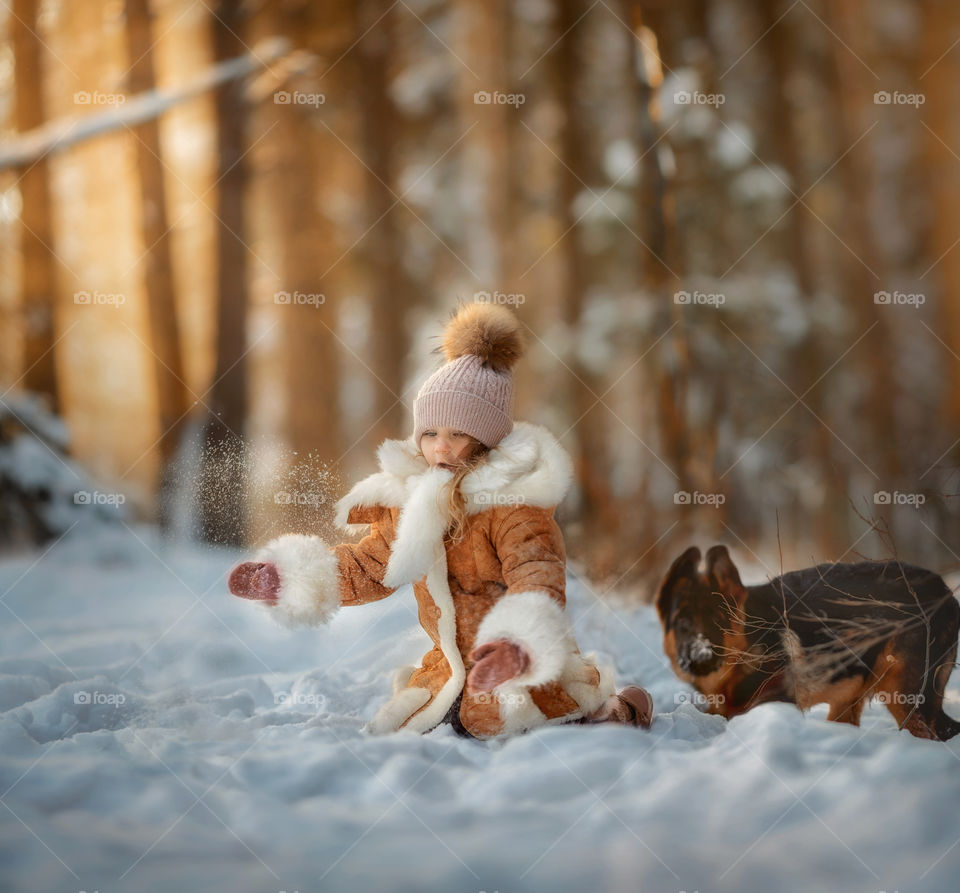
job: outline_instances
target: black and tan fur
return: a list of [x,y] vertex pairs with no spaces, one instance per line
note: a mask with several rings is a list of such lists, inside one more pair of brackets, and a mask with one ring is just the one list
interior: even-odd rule
[[828,719],[858,725],[863,707],[873,696],[883,701],[899,725],[919,737],[945,740],[960,732],[960,724],[942,710],[943,694],[957,655],[960,605],[939,574],[897,561],[825,564],[783,575],[761,585],[744,586],[726,548],[718,545],[707,551],[705,573],[699,570],[701,551],[689,547],[672,565],[658,591],[657,608],[664,633],[664,648],[678,676],[696,687],[712,711],[730,718],[766,701],[786,701],[805,709],[817,703],[829,703]]

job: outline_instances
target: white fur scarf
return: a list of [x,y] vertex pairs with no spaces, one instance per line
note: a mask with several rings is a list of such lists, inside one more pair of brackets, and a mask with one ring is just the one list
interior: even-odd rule
[[383,583],[390,588],[417,581],[427,575],[435,563],[441,560],[445,561],[445,551],[442,547],[443,537],[451,522],[450,514],[445,502],[443,490],[453,477],[452,472],[441,468],[432,468],[416,478],[402,508]]

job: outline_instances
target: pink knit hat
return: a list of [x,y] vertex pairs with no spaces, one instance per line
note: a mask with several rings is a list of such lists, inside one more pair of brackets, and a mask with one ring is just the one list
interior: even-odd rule
[[520,323],[511,311],[502,305],[475,303],[465,305],[448,324],[444,333],[443,350],[448,362],[429,377],[420,390],[414,402],[414,440],[418,444],[424,431],[437,427],[450,427],[468,434],[492,449],[512,430],[513,377],[511,369],[523,351]]

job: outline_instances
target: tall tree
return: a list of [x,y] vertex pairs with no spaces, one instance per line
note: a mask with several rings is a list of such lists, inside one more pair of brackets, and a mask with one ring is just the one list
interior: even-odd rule
[[[144,248],[143,277],[147,300],[150,339],[158,401],[160,436],[159,444],[161,471],[159,494],[160,520],[162,525],[167,524],[173,478],[172,463],[189,406],[184,376],[174,282],[166,197],[164,187],[164,168],[158,118],[152,118],[134,129],[136,155],[141,203],[140,226]],[[128,52],[131,63],[128,75],[129,92],[134,95],[155,89],[156,81],[153,57],[154,38],[149,0],[125,0],[125,23]]]
[[504,0],[458,0],[454,5],[457,40],[457,107],[462,139],[457,147],[461,173],[459,180],[460,201],[464,220],[463,252],[471,269],[480,277],[481,290],[498,290],[509,294],[515,290],[506,280],[507,271],[506,256],[511,244],[509,232],[510,160],[508,156],[509,135],[522,106],[492,102],[488,104],[477,103],[477,93],[512,95],[516,93],[510,78],[510,12]]
[[[707,178],[702,148],[665,135],[656,126],[660,106],[669,99],[652,96],[650,86],[638,85],[640,103],[646,102],[646,111],[641,119],[640,150],[645,153],[638,199],[649,250],[641,255],[641,280],[652,292],[661,294],[675,327],[651,357],[651,377],[656,393],[656,420],[664,459],[676,476],[676,489],[688,492],[705,481],[692,478],[693,445],[688,410],[690,381],[696,375],[684,308],[672,299],[679,287],[670,270],[684,277],[688,272],[691,238],[690,194],[698,183],[697,195],[705,195]],[[691,0],[669,5],[659,0],[636,0],[633,11],[633,21],[650,29],[657,41],[657,53],[663,67],[672,72],[692,62],[686,55],[694,34],[702,40],[706,30],[704,4]],[[668,180],[660,171],[659,158],[668,145],[677,159],[673,178]],[[664,143],[659,152],[652,147],[662,138]]]
[[[247,407],[248,383],[246,355],[246,332],[248,297],[245,197],[247,178],[245,127],[248,113],[243,81],[233,81],[216,90],[217,163],[216,168],[217,190],[216,215],[218,219],[215,260],[217,275],[216,361],[208,404],[211,410],[204,420],[197,509],[199,535],[208,541],[240,545],[244,542],[245,520],[244,493],[245,472],[243,441]],[[212,40],[216,62],[242,54],[246,17],[244,0],[220,0],[211,7]]]
[[[21,206],[22,304],[25,323],[22,381],[25,389],[45,395],[54,410],[60,407],[56,377],[55,322],[56,259],[54,252],[48,163],[44,157],[26,165],[20,172],[19,185],[22,198]],[[14,121],[19,132],[29,131],[45,123],[46,113],[42,44],[38,37],[38,0],[13,0],[9,21],[14,58]]]
[[342,367],[359,376],[369,376],[372,360],[353,352],[338,331],[345,294],[361,291],[366,278],[355,273],[357,242],[365,229],[351,197],[362,192],[362,169],[355,146],[358,103],[344,101],[351,84],[349,55],[356,36],[348,3],[327,4],[322,8],[305,2],[283,7],[263,4],[252,17],[249,34],[257,42],[282,35],[290,47],[289,55],[257,81],[250,125],[257,138],[251,150],[252,171],[250,201],[256,211],[250,231],[257,246],[253,279],[257,284],[257,318],[276,332],[265,349],[271,366],[269,409],[257,398],[251,408],[257,419],[268,413],[276,446],[270,484],[277,490],[296,490],[306,501],[270,507],[251,520],[251,534],[263,536],[272,526],[323,533],[339,467],[335,467],[350,451],[341,414]]
[[937,512],[937,538],[940,543],[956,543],[960,532],[960,511],[957,504],[960,491],[960,204],[960,125],[956,86],[960,79],[960,26],[955,5],[947,0],[928,0],[922,7],[923,27],[918,57],[917,88],[925,97],[922,131],[923,171],[931,208],[922,236],[925,248],[920,257],[920,290],[931,297],[930,316],[926,322],[932,331],[922,330],[919,337],[934,351],[942,371],[929,417],[936,417],[937,436],[930,439],[916,485],[937,494],[930,503],[943,508]]
[[[942,400],[943,423],[940,427],[953,440],[960,432],[960,201],[960,116],[958,112],[956,86],[960,80],[960,22],[956,14],[956,6],[949,0],[928,0],[923,6],[923,44],[917,60],[922,69],[918,74],[918,82],[927,102],[923,135],[928,163],[925,167],[933,210],[929,234],[930,256],[926,261],[921,281],[938,284],[936,308],[936,330],[949,352],[944,361],[947,371]],[[950,455],[951,465],[960,466],[960,444],[955,444]]]
[[[559,298],[560,317],[569,332],[576,332],[582,321],[591,279],[583,241],[583,227],[576,210],[578,196],[584,184],[596,183],[598,178],[595,174],[596,156],[590,151],[593,144],[588,128],[581,76],[586,61],[585,24],[580,20],[589,10],[580,0],[560,0],[556,24],[557,38],[555,67],[559,102],[562,112],[558,201],[558,228],[563,235],[561,244],[563,273]],[[608,574],[617,527],[617,519],[610,479],[609,435],[612,426],[607,410],[597,399],[604,389],[600,376],[585,366],[574,351],[564,357],[571,375],[568,379],[568,403],[576,446],[574,459],[581,497],[580,510],[584,544],[599,565],[595,570]]]
[[406,421],[406,407],[400,400],[408,342],[405,325],[406,315],[417,303],[417,290],[404,261],[404,221],[410,215],[395,199],[401,193],[398,181],[399,156],[403,121],[389,91],[394,68],[393,60],[399,8],[386,0],[355,0],[352,9],[356,44],[353,54],[354,69],[360,100],[360,133],[364,180],[365,235],[357,250],[368,276],[371,311],[377,321],[370,334],[369,359],[375,379],[372,414],[373,428],[368,436],[375,442],[397,435]]
[[840,0],[825,9],[829,24],[841,39],[835,43],[830,75],[835,93],[839,100],[836,112],[836,125],[840,140],[837,155],[845,152],[839,163],[847,197],[845,240],[850,250],[844,250],[841,256],[855,313],[862,331],[870,328],[868,347],[864,357],[868,393],[866,418],[861,420],[869,434],[858,443],[863,449],[869,448],[870,468],[879,477],[871,480],[878,489],[894,490],[901,476],[901,459],[898,453],[897,423],[895,409],[900,388],[891,359],[893,352],[889,307],[874,303],[874,294],[888,288],[891,269],[878,250],[871,228],[871,198],[877,188],[876,154],[871,149],[871,139],[860,139],[876,118],[878,107],[872,102],[876,84],[861,60],[876,64],[877,57],[858,23],[866,13],[861,0]]
[[[777,255],[786,259],[798,289],[808,324],[805,336],[789,349],[781,374],[796,395],[803,396],[803,405],[796,407],[784,422],[797,430],[797,451],[791,461],[813,461],[825,480],[824,497],[814,529],[822,556],[829,556],[846,547],[844,518],[847,493],[846,462],[836,463],[833,459],[833,435],[824,422],[829,381],[823,378],[834,358],[832,332],[822,326],[816,310],[817,292],[822,280],[822,263],[816,251],[814,229],[822,226],[807,206],[815,200],[808,194],[812,179],[807,135],[802,131],[811,114],[801,106],[794,86],[802,76],[812,83],[821,78],[831,62],[818,54],[809,29],[823,28],[805,8],[790,11],[787,5],[755,0],[757,33],[764,35],[757,46],[769,75],[757,88],[762,101],[761,119],[768,124],[759,130],[758,152],[766,165],[778,164],[785,172],[791,193],[786,202],[791,205],[777,239]],[[835,157],[845,151],[837,147]],[[830,247],[836,256],[836,242]],[[836,258],[842,265],[846,259]]]
[[[655,385],[650,414],[658,430],[673,471],[677,474],[676,490],[688,489],[687,460],[690,450],[685,409],[690,360],[679,307],[672,296],[682,285],[674,276],[680,269],[674,184],[667,175],[661,162],[663,149],[657,147],[665,137],[658,91],[664,77],[654,26],[664,28],[663,10],[635,0],[621,0],[622,18],[630,24],[628,84],[635,98],[635,146],[641,162],[635,197],[637,209],[637,278],[644,300],[653,300],[660,309],[655,318],[677,324],[665,341],[679,363],[662,362],[660,353],[649,348],[658,334],[645,332],[634,339],[636,354],[649,356],[641,369],[640,380]],[[659,572],[673,547],[672,541],[661,542],[663,518],[656,513],[631,511],[625,503],[620,505],[619,543],[624,554],[631,554],[639,542],[646,552],[642,566],[631,568],[631,576],[646,577]],[[650,479],[663,472],[645,450],[636,458],[646,469],[640,491],[628,498],[647,502]],[[716,440],[707,432],[700,442],[702,448]]]
[[[273,163],[269,176],[276,202],[282,288],[295,294],[297,290],[322,297],[323,303],[279,307],[282,336],[286,349],[284,430],[289,444],[297,454],[320,451],[323,459],[331,462],[340,458],[344,447],[339,408],[340,371],[337,310],[340,305],[350,254],[338,265],[345,244],[328,210],[330,198],[347,183],[339,166],[345,154],[354,168],[357,160],[341,143],[338,134],[349,132],[342,119],[330,117],[348,113],[348,105],[340,101],[347,65],[329,70],[332,60],[338,59],[353,43],[349,7],[342,2],[326,4],[322,10],[307,2],[284,14],[276,24],[288,38],[320,57],[323,77],[307,74],[287,87],[299,86],[302,93],[323,93],[323,104],[273,104],[260,111],[271,130],[266,138]],[[360,184],[353,180],[348,183],[352,191]]]

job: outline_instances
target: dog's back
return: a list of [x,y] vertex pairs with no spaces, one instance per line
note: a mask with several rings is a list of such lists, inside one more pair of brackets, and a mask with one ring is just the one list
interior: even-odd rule
[[[727,620],[713,624],[723,629],[723,640],[715,649],[726,669],[711,666],[708,677],[687,670],[697,688],[723,685],[725,714],[731,716],[769,700],[788,700],[804,709],[822,701],[830,704],[829,719],[857,724],[865,703],[873,696],[883,701],[899,724],[919,736],[945,739],[960,732],[960,725],[942,711],[943,694],[956,658],[960,605],[941,577],[932,571],[897,561],[825,564],[785,574],[761,585],[743,586],[725,548],[716,546],[707,553],[707,574],[698,573],[699,550],[690,549],[673,565],[657,598],[666,637],[676,655],[684,650],[677,644],[670,613],[678,598],[669,594],[683,591],[685,599],[723,613]],[[716,638],[702,621],[695,633],[700,642]]]
[[847,664],[872,666],[888,640],[906,630],[924,626],[936,618],[935,627],[949,629],[960,627],[960,605],[939,575],[923,568],[894,561],[826,564],[787,573],[765,584],[745,587],[748,594],[742,608],[747,621],[748,640],[765,643],[771,647],[782,629],[788,629],[798,636],[805,650],[834,657],[838,675]]
[[891,611],[895,606],[928,610],[953,596],[941,576],[925,568],[890,560],[881,562],[825,563],[813,567],[786,573],[765,584],[745,587],[750,592],[762,593],[763,597],[785,602],[791,610],[806,605],[829,605],[833,616],[856,616],[866,606],[888,606]]
[[826,564],[786,574],[760,586],[748,587],[743,609],[750,647],[775,648],[778,635],[785,673],[784,686],[802,709],[824,701],[830,703],[830,719],[857,723],[867,700],[873,696],[884,702],[899,724],[924,737],[952,737],[960,727],[941,710],[943,694],[956,654],[960,605],[940,576],[923,568],[894,561]]

